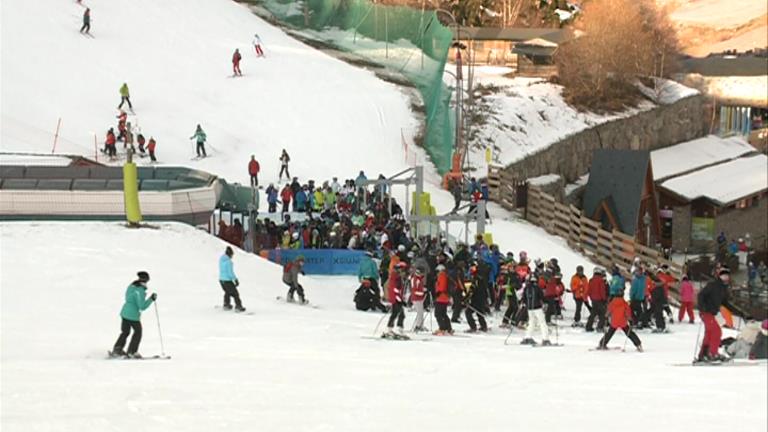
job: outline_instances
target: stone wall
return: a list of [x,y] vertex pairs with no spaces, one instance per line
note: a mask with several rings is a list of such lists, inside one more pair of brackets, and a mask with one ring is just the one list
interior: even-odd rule
[[593,149],[610,149],[655,150],[700,137],[708,133],[704,106],[705,100],[703,96],[697,95],[682,99],[672,104],[660,106],[652,110],[643,112],[633,116],[608,122],[569,136],[536,153],[506,167],[505,170],[516,178],[522,179],[548,174],[558,174],[564,177],[567,182],[572,182],[588,171],[591,164]]
[[674,213],[673,217],[672,236],[672,249],[676,251],[681,251],[691,247],[691,233],[692,225],[691,206],[689,205],[677,206],[673,208]]
[[[717,215],[715,223],[715,233],[724,232],[728,239],[736,239],[745,237],[745,233],[750,233],[750,237],[758,241],[764,240],[768,232],[768,196],[763,195],[757,202],[756,205],[743,209],[730,209],[726,212]],[[752,246],[759,247],[756,244]]]

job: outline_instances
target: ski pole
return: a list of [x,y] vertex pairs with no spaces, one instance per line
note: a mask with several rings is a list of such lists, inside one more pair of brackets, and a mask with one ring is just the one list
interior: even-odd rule
[[161,347],[161,354],[164,358],[165,356],[164,349],[164,345],[162,335],[160,322],[158,309],[157,306],[157,300],[153,302],[155,307],[154,307],[156,315],[156,319],[157,323]]
[[624,343],[622,348],[622,352],[625,352],[626,350],[626,345],[629,338],[629,336],[633,330],[631,324],[628,324],[627,331],[625,334],[625,336]]
[[378,322],[374,330],[373,335],[375,337],[378,332],[378,330],[380,326],[384,319],[385,318],[387,317],[388,313],[384,313]]

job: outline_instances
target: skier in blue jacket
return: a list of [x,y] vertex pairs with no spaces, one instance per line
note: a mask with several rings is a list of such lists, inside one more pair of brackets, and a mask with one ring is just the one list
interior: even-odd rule
[[630,305],[634,319],[634,324],[636,328],[644,328],[646,312],[644,307],[646,295],[647,278],[641,266],[637,266],[631,282],[630,293]]
[[219,278],[220,284],[224,292],[224,298],[223,309],[228,310],[232,310],[231,299],[234,298],[236,312],[242,312],[246,310],[242,305],[238,290],[239,282],[234,272],[232,258],[233,254],[233,250],[231,247],[227,246],[224,254],[219,258]]
[[612,277],[609,283],[609,297],[612,298],[620,295],[624,292],[625,286],[625,280],[623,276],[622,276],[618,267],[614,266],[612,269]]
[[[141,271],[137,273],[138,279],[130,284],[127,289],[125,295],[125,301],[120,313],[122,320],[120,335],[114,345],[113,350],[109,353],[111,357],[123,356],[130,358],[141,358],[142,356],[137,352],[142,338],[142,326],[140,320],[141,311],[146,309],[157,299],[157,294],[153,293],[147,299],[146,294],[146,283],[150,280],[149,275],[146,271]],[[127,352],[123,350],[131,329],[133,333]]]

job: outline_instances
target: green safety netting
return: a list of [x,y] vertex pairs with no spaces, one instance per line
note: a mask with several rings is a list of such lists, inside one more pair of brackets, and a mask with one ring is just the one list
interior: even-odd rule
[[453,144],[453,117],[449,106],[451,93],[442,80],[448,50],[452,42],[452,32],[439,22],[434,11],[424,11],[407,7],[379,5],[367,0],[253,0],[269,12],[281,23],[291,28],[303,37],[324,43],[366,61],[383,67],[387,73],[404,78],[417,89],[423,100],[426,121],[423,145],[440,173],[444,173],[450,169]]

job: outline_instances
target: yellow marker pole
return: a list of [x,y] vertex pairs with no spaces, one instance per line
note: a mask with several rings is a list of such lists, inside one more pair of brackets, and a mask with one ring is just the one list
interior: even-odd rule
[[142,217],[139,203],[138,190],[138,172],[136,164],[132,160],[132,152],[129,148],[127,161],[123,168],[124,198],[124,203],[126,218],[130,225],[137,225],[142,221]]

